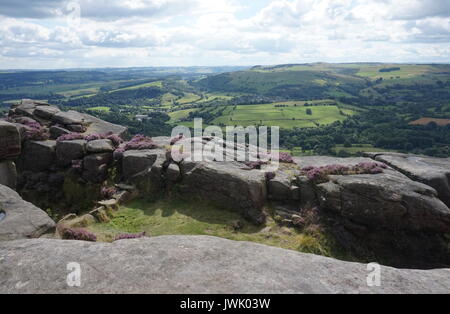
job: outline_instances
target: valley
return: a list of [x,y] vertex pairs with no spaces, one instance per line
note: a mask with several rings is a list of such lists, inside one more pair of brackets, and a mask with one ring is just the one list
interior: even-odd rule
[[[450,156],[448,124],[434,124],[432,119],[450,119],[450,65],[380,64],[376,63],[338,64],[316,63],[241,68],[232,67],[96,69],[92,70],[17,72],[0,73],[0,99],[3,103],[3,111],[18,99],[29,98],[46,100],[65,109],[72,109],[92,114],[111,122],[126,125],[135,134],[142,133],[149,136],[167,135],[174,126],[181,125],[192,127],[194,118],[203,118],[203,125],[234,126],[266,125],[281,127],[281,143],[284,149],[295,155],[323,154],[347,156],[358,155],[365,151],[372,150],[408,152],[443,157]],[[431,121],[431,123],[411,123],[415,121]]]

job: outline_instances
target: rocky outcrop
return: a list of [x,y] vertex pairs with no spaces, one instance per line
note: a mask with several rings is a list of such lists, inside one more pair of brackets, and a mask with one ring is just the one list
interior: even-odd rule
[[23,200],[16,192],[5,186],[0,185],[0,211],[5,214],[4,218],[0,221],[0,241],[21,239],[30,238],[36,238],[50,231],[54,228],[55,224],[45,212],[31,204]]
[[3,185],[13,189],[15,189],[17,184],[17,175],[16,166],[14,162],[10,161],[3,161],[1,162],[0,163],[0,185]]
[[56,156],[56,141],[49,140],[45,141],[28,141],[24,144],[23,153],[20,158],[19,162],[22,169],[27,170],[38,172],[45,171],[50,169],[55,166]]
[[450,209],[438,199],[436,191],[428,186],[405,178],[394,173],[387,172],[382,174],[366,175],[332,176],[331,181],[318,185],[317,189],[320,203],[322,208],[331,210],[345,218],[358,223],[378,229],[428,231],[440,233],[450,233]]
[[244,217],[257,224],[261,224],[265,222],[265,216],[263,210],[267,197],[265,174],[258,170],[243,170],[243,164],[235,162],[187,162],[182,164],[182,192],[191,195],[210,200],[234,210],[241,212]]
[[421,182],[434,188],[438,193],[439,198],[448,206],[450,207],[450,158],[436,158],[430,157],[396,153],[368,153],[367,155],[379,161],[381,161],[389,165],[407,176],[413,180]]
[[129,180],[136,176],[140,174],[144,175],[149,173],[153,165],[154,165],[158,158],[165,158],[165,150],[157,149],[147,149],[145,150],[133,150],[127,151],[123,154],[122,163],[122,170],[123,176],[125,180]]
[[[353,293],[385,294],[392,293],[436,293],[447,294],[450,290],[450,281],[449,270],[418,271],[381,267],[381,285],[370,287],[366,281],[372,270],[366,264],[350,263],[323,257],[246,242],[236,242],[218,238],[202,236],[165,236],[161,237],[117,241],[112,244],[54,240],[45,239],[7,242],[0,243],[0,293],[167,293],[200,294],[204,293],[253,294],[316,293],[320,294]],[[70,272],[66,265],[76,261],[81,267],[81,287],[68,287],[67,278]]]
[[58,165],[62,167],[66,167],[71,166],[74,160],[79,160],[83,159],[86,154],[86,149],[87,141],[83,140],[75,140],[71,141],[61,141],[57,142],[56,147],[56,160]]
[[19,156],[21,152],[21,139],[19,131],[14,124],[3,121],[0,120],[0,161],[9,158],[13,158]]

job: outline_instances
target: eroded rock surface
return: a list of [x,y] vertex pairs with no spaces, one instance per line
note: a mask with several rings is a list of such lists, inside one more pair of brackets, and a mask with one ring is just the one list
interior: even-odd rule
[[43,211],[32,204],[25,201],[14,191],[6,186],[0,185],[0,210],[6,214],[4,219],[0,220],[0,241],[21,239],[38,237],[51,230],[55,225],[52,219]]
[[438,193],[440,199],[450,207],[450,158],[435,158],[431,157],[396,153],[372,153],[367,154],[375,159],[385,163],[396,169],[412,179],[426,184],[434,188]]
[[[4,242],[0,243],[0,293],[192,293],[196,294],[207,293],[246,294],[319,293],[436,293],[446,294],[450,292],[450,270],[419,271],[381,267],[381,287],[368,287],[367,282],[368,271],[366,264],[350,263],[323,257],[246,242],[238,242],[206,236],[166,236],[161,237],[117,241],[112,244],[42,239],[33,240]],[[67,284],[67,264],[75,261],[80,264],[82,273],[81,287],[70,288]]]

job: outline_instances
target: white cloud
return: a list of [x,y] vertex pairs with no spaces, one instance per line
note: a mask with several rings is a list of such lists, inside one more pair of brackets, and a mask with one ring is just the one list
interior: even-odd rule
[[326,61],[332,62],[367,61],[416,62],[450,61],[450,0],[279,0],[267,1],[267,5],[249,15],[247,6],[245,18],[240,17],[240,11],[248,2],[233,0],[79,0],[81,7],[81,20],[79,24],[67,24],[68,0],[45,0],[38,3],[21,0],[3,0],[0,4],[0,11],[3,16],[0,26],[0,67],[14,68],[19,64],[25,67],[110,66],[261,64]]

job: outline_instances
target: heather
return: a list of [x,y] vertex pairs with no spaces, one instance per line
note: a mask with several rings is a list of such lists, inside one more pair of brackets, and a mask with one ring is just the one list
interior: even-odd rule
[[136,150],[153,149],[157,148],[157,146],[153,141],[152,139],[143,135],[139,134],[139,135],[134,136],[130,141],[123,143],[115,150],[113,155],[115,160],[122,158],[124,152],[128,151],[129,150]]
[[101,196],[105,199],[109,199],[113,198],[114,195],[117,194],[118,191],[117,188],[113,187],[102,187],[101,190]]
[[115,147],[118,147],[122,142],[123,144],[123,139],[116,135],[111,132],[109,132],[102,134],[94,134],[84,135],[80,133],[72,132],[73,133],[66,134],[59,137],[57,139],[58,142],[65,141],[78,140],[82,140],[91,141],[105,139],[111,140],[111,141]]
[[131,239],[135,239],[142,238],[146,236],[146,232],[141,232],[143,233],[132,234],[134,233],[121,234],[115,237],[114,241],[124,240]]
[[315,183],[329,181],[329,175],[346,175],[369,174],[376,174],[383,173],[383,170],[387,168],[386,164],[375,162],[363,162],[353,166],[347,166],[336,164],[319,167],[313,167],[313,166],[302,168],[302,175],[306,175],[310,181],[317,182]]
[[96,242],[98,237],[94,234],[84,229],[78,228],[62,228],[62,230],[60,230],[60,232],[62,239],[67,240],[76,240],[83,241]]

